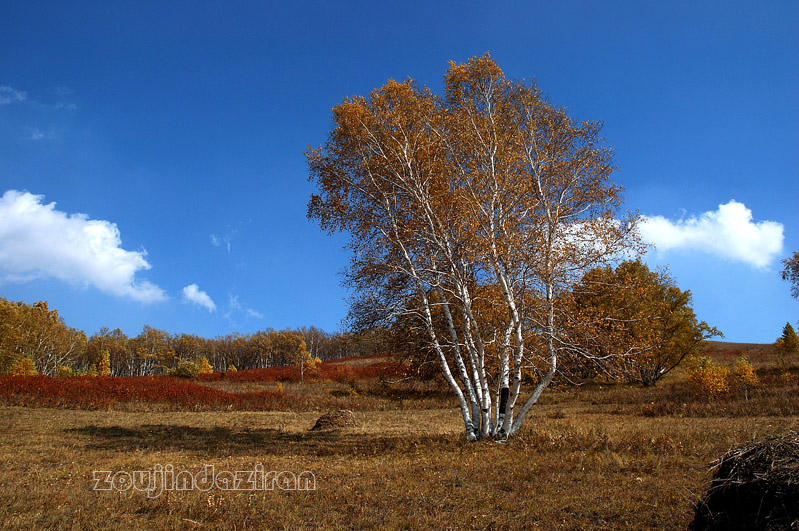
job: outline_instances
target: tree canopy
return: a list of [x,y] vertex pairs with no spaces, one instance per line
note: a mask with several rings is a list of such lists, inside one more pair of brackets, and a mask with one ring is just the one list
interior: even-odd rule
[[589,271],[568,296],[570,303],[574,305],[573,326],[575,340],[581,342],[584,348],[594,353],[594,369],[615,378],[620,377],[639,382],[646,386],[654,384],[688,357],[699,353],[704,340],[714,336],[722,336],[721,332],[704,322],[698,321],[691,306],[692,292],[680,290],[665,271],[652,271],[640,261],[624,261],[615,268],[602,267]]
[[788,281],[791,285],[791,293],[793,297],[799,299],[799,252],[795,252],[791,258],[786,258],[783,262],[784,268],[781,274],[782,275],[782,279]]

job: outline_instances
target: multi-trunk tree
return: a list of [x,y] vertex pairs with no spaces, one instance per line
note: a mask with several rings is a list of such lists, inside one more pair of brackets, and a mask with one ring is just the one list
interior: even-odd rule
[[309,202],[309,216],[329,232],[349,232],[353,257],[346,281],[353,289],[352,317],[356,323],[375,324],[410,318],[422,331],[426,346],[437,358],[443,375],[458,400],[467,438],[506,437],[519,429],[533,405],[555,376],[561,356],[594,356],[564,340],[569,307],[560,303],[560,296],[588,271],[636,245],[633,215],[620,215],[621,189],[611,182],[612,156],[600,136],[599,123],[573,121],[564,110],[547,103],[534,83],[508,80],[488,55],[450,66],[445,76],[445,97],[440,97],[412,82],[389,82],[366,97],[350,97],[333,109],[334,127],[325,146],[307,151],[311,179],[320,190]]

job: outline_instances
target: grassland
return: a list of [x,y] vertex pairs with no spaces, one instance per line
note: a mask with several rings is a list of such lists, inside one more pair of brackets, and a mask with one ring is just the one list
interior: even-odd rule
[[[505,443],[490,442],[466,443],[454,402],[434,389],[386,388],[375,377],[282,384],[283,392],[301,404],[352,408],[360,425],[335,431],[308,431],[323,410],[303,407],[274,411],[172,408],[150,403],[118,403],[98,410],[21,406],[17,396],[0,407],[0,526],[11,529],[363,529],[683,529],[693,516],[693,507],[711,479],[707,464],[734,445],[799,427],[799,360],[783,360],[767,346],[716,344],[712,359],[731,366],[740,354],[748,354],[765,384],[746,400],[736,396],[711,402],[691,396],[679,371],[653,388],[592,382],[579,389],[567,387],[548,390],[522,433]],[[315,473],[316,490],[174,491],[153,497],[138,491],[94,491],[93,470],[136,471],[166,465],[195,474],[212,464],[216,471],[253,470],[259,463],[266,470]],[[246,393],[276,390],[276,382],[221,379],[200,382],[210,389]]]

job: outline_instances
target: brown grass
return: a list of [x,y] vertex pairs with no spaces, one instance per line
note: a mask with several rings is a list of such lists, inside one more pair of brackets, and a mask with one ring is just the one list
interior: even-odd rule
[[[0,527],[11,529],[360,529],[685,529],[710,481],[709,463],[731,448],[758,438],[799,428],[799,410],[770,405],[782,395],[799,394],[792,383],[774,382],[774,392],[764,392],[754,410],[732,409],[733,401],[706,403],[681,394],[682,375],[677,374],[654,388],[596,385],[547,391],[522,433],[503,444],[493,442],[465,443],[461,420],[451,401],[428,389],[411,399],[412,391],[375,391],[374,407],[354,411],[358,426],[332,431],[308,431],[323,411],[90,411],[0,406]],[[157,463],[196,473],[209,463],[219,470],[251,470],[259,463],[267,470],[316,473],[316,491],[173,491],[151,499],[143,492],[93,492],[92,470],[128,471],[151,470]],[[369,395],[371,383],[357,382],[352,387],[319,383],[305,387],[307,393],[326,394],[335,389]],[[645,409],[653,402],[680,403],[692,404],[683,413]],[[380,400],[405,402],[404,408],[380,409]],[[756,366],[777,361],[749,356]]]

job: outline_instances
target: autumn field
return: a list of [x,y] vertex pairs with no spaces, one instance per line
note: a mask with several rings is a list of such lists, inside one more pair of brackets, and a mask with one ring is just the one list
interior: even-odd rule
[[[171,378],[0,378],[0,521],[3,529],[541,529],[685,529],[710,479],[709,463],[731,447],[765,436],[799,428],[799,359],[785,360],[769,346],[715,342],[708,355],[730,369],[745,354],[756,368],[761,383],[745,397],[735,392],[716,398],[696,397],[679,369],[654,387],[593,381],[580,387],[556,386],[546,391],[523,430],[506,442],[466,442],[455,401],[433,384],[388,384],[400,377],[400,368],[383,357],[329,362],[318,377],[301,382],[291,371],[211,375],[190,382]],[[96,471],[120,472],[123,480],[135,471],[162,470],[166,467],[198,476],[212,466],[217,480],[209,489],[150,491],[112,482],[113,490],[96,490]],[[316,489],[300,490],[280,483],[244,484],[237,490],[226,490],[221,480],[229,470],[283,473],[279,479],[311,472]],[[319,415],[336,408],[353,410],[357,425],[334,430],[310,431]]]

